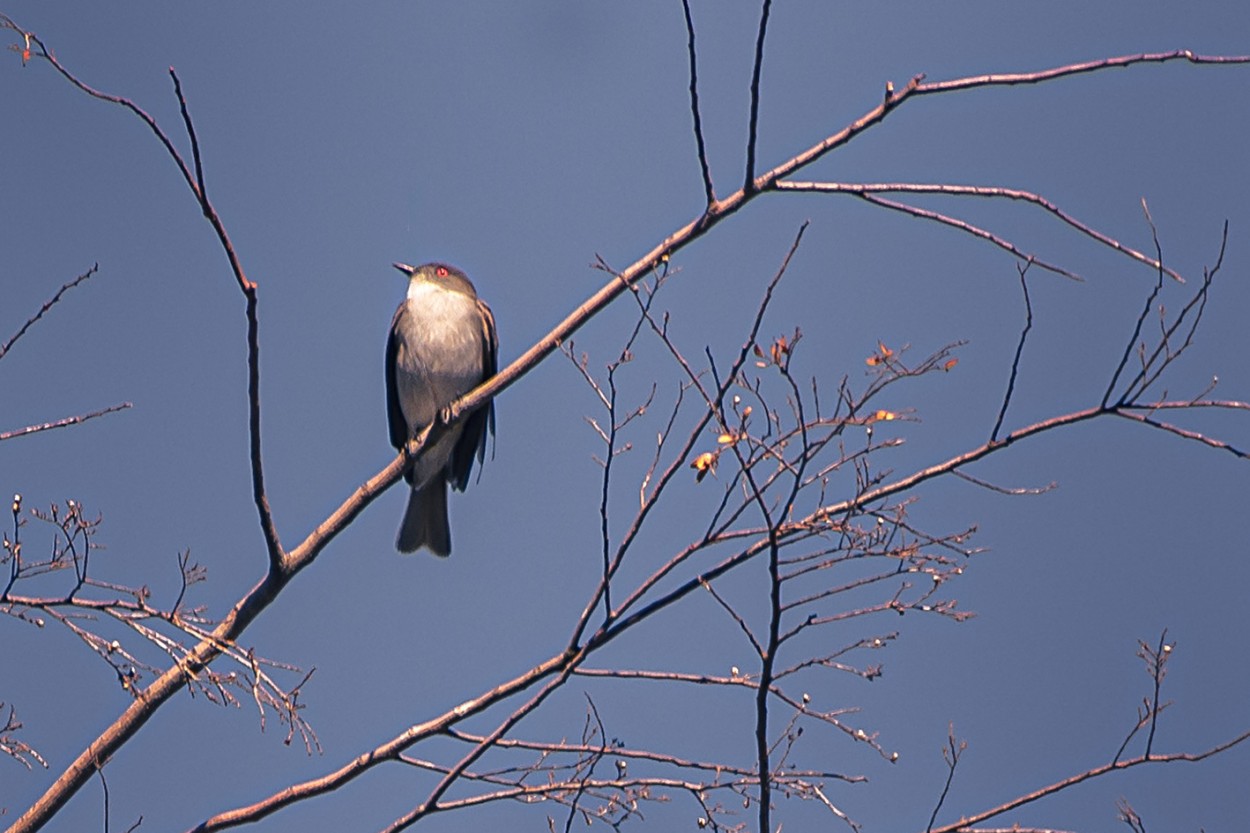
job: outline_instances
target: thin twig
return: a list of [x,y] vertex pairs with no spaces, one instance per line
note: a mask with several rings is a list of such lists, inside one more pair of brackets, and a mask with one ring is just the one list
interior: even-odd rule
[[1166,643],[1167,631],[1166,627],[1161,634],[1157,648],[1151,653],[1143,642],[1142,652],[1147,660],[1148,669],[1151,673],[1153,686],[1150,702],[1150,716],[1149,729],[1144,755],[1148,759],[1152,753],[1158,718],[1161,711],[1160,700],[1160,693],[1163,680],[1166,675],[1166,664],[1174,647]]
[[206,217],[211,221],[213,213],[206,189],[198,139],[182,89],[180,80],[174,69],[170,66],[169,74],[174,84],[176,97],[177,97],[185,129],[191,142],[195,175],[198,188],[196,192]]
[[[1167,325],[1161,310],[1160,315],[1161,334],[1152,352],[1146,357],[1142,368],[1125,388],[1126,394],[1119,400],[1123,404],[1141,396],[1154,384],[1169,366],[1188,350],[1203,316],[1213,282],[1221,269],[1227,245],[1228,222],[1225,221],[1220,247],[1215,265],[1204,270],[1202,282],[1171,323]],[[1193,317],[1179,346],[1173,347],[1174,339],[1192,312]]]
[[[1147,296],[1143,309],[1136,320],[1132,334],[1126,342],[1124,352],[1104,393],[1101,404],[1105,406],[1109,403],[1135,347],[1146,319],[1149,315],[1155,301],[1162,288],[1162,267],[1160,266],[1156,282]],[[1162,264],[1162,254],[1156,228],[1150,215],[1147,203],[1143,197],[1141,205],[1146,221],[1150,227],[1158,261]],[[1133,385],[1126,385],[1124,396],[1120,398],[1124,402]]]
[[948,739],[947,746],[942,749],[943,759],[947,766],[948,772],[942,791],[931,814],[926,830],[927,833],[933,830],[933,826],[940,811],[949,793],[960,757],[967,747],[966,741],[956,742],[952,723],[948,730]]
[[743,193],[750,194],[756,189],[755,174],[760,93],[760,84],[767,28],[771,7],[771,0],[763,0],[756,42],[750,91],[750,109],[748,139],[746,150],[746,167]]
[[[1115,408],[1113,412],[1116,416],[1135,421],[1167,432],[1187,440],[1198,442],[1211,448],[1225,451],[1240,459],[1250,459],[1250,451],[1234,446],[1226,441],[1155,419],[1147,414],[1140,414],[1133,411],[1127,406]],[[1153,410],[1155,406],[1137,406]],[[1244,403],[1237,403],[1239,407],[1244,407]]]
[[95,418],[131,408],[133,404],[129,402],[123,402],[113,406],[84,414],[64,418],[50,422],[33,425],[7,432],[0,432],[0,441],[73,425],[79,424]]
[[1227,741],[1197,753],[1177,753],[1146,755],[1122,761],[1101,765],[1040,788],[978,813],[967,815],[952,824],[933,829],[928,833],[962,833],[978,823],[1063,791],[1083,782],[1098,778],[1112,772],[1120,771],[1147,764],[1182,762],[1196,763],[1224,752],[1250,739],[1250,730]]
[[697,57],[695,42],[695,32],[689,0],[682,0],[684,15],[688,38],[687,48],[689,59],[689,91],[697,153],[704,185],[706,202],[709,207],[717,203],[703,134],[698,94]]
[[40,310],[24,323],[15,334],[8,339],[0,348],[0,360],[4,357],[21,337],[54,306],[59,302],[64,294],[88,279],[98,272],[100,266],[96,263],[85,272],[61,286],[59,290],[47,301],[41,306]]
[[1028,264],[1034,264],[1043,269],[1075,281],[1084,281],[1081,276],[1063,267],[1041,259],[1020,249],[1009,240],[978,226],[940,212],[930,210],[865,193],[859,195],[861,199],[870,203],[919,218],[934,221],[954,228],[986,241],[1010,253],[1019,260]]
[[1002,404],[990,437],[991,442],[996,441],[1008,409],[1018,376],[1020,361],[1027,338],[1033,323],[1033,316],[1027,281],[1027,273],[1030,263],[1022,267],[1017,266],[1024,300],[1026,315],[1025,325],[1022,329],[1013,359],[1007,387]]
[[775,183],[776,190],[845,193],[858,196],[875,193],[910,193],[1001,198],[1026,202],[1039,206],[1072,228],[1103,245],[1154,269],[1162,267],[1169,276],[1181,283],[1186,282],[1180,274],[1156,260],[1077,219],[1047,198],[1027,190],[993,186],[977,186],[904,182],[868,183],[815,182],[786,180]]
[[1121,68],[1143,63],[1161,63],[1184,59],[1193,64],[1206,65],[1250,64],[1250,55],[1226,56],[1214,56],[1197,54],[1189,50],[1176,50],[1168,52],[1140,53],[1090,61],[1033,72],[992,74],[973,76],[939,82],[922,83],[916,93],[922,95],[985,87],[1043,83],[1051,80],[1113,68]]
[[1055,480],[1042,487],[1021,487],[1013,488],[1000,486],[969,474],[963,471],[954,471],[954,475],[973,484],[1001,494],[1017,496],[1026,495],[1034,496],[1055,490],[1058,485]]

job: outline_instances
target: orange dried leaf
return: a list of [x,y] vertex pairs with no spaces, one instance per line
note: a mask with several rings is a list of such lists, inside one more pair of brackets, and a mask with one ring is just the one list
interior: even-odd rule
[[701,482],[709,472],[714,472],[716,461],[716,455],[710,452],[704,452],[695,458],[690,467],[696,469],[696,482]]
[[887,363],[889,359],[894,356],[894,351],[888,347],[882,341],[878,341],[878,352],[866,359],[866,364],[871,367]]
[[943,371],[949,371],[955,367],[958,363],[958,358],[951,358],[943,364]]

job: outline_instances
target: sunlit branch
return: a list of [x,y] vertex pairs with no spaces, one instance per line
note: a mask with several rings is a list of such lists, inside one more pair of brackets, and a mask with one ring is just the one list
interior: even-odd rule
[[1144,755],[1095,767],[1028,793],[981,812],[966,815],[957,822],[947,825],[931,828],[930,833],[961,833],[986,820],[1071,788],[1076,785],[1111,773],[1144,765],[1183,762],[1193,763],[1202,761],[1233,748],[1250,739],[1250,730],[1225,742],[1196,753],[1176,753]]
[[[991,186],[894,182],[886,183],[854,183],[795,181],[784,180],[774,184],[776,190],[844,193],[860,197],[881,193],[908,193],[999,198],[1030,203],[1039,206],[1075,230],[1103,245],[1154,269],[1163,268],[1166,274],[1180,282],[1185,282],[1181,275],[1158,261],[1077,219],[1050,200],[1038,194],[1026,190]],[[911,208],[900,203],[903,209]]]
[[7,432],[0,432],[0,441],[11,439],[45,431],[80,424],[89,420],[131,408],[133,404],[129,402],[123,402],[106,408],[75,416],[67,417],[49,422],[33,425]]

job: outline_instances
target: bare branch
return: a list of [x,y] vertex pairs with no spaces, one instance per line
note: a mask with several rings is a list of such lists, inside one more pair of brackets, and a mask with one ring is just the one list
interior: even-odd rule
[[[1137,345],[1143,325],[1153,306],[1154,302],[1162,288],[1162,272],[1160,268],[1156,282],[1147,296],[1143,309],[1136,320],[1133,332],[1126,343],[1124,352],[1111,378],[1102,400],[1104,406],[1109,402],[1119,382],[1120,377],[1126,367],[1133,350]],[[1142,209],[1151,231],[1158,261],[1162,261],[1162,254],[1155,226],[1144,198],[1141,202]],[[1134,386],[1130,382],[1122,399],[1128,396],[1128,392]]]
[[1148,764],[1183,762],[1195,763],[1225,752],[1250,738],[1250,730],[1230,740],[1196,753],[1178,753],[1145,755],[1092,768],[1063,780],[1053,783],[984,811],[966,816],[959,821],[949,825],[934,828],[928,833],[962,833],[971,829],[983,830],[973,826],[985,820],[1068,789],[1076,785],[1110,773]]
[[960,757],[967,748],[967,742],[962,740],[956,741],[952,723],[949,727],[947,746],[942,749],[942,756],[948,770],[947,777],[940,795],[931,814],[925,833],[928,833],[933,830],[933,826],[940,811],[949,793]]
[[1143,63],[1163,63],[1182,59],[1194,64],[1211,65],[1250,64],[1250,55],[1232,56],[1213,56],[1196,54],[1189,50],[1175,50],[1169,52],[1141,53],[1072,64],[1034,72],[979,75],[946,81],[921,84],[917,90],[918,94],[942,93],[983,87],[1042,83],[1055,79],[1113,68],[1121,68]]
[[[1117,408],[1113,411],[1117,416],[1144,424],[1192,441],[1198,442],[1209,447],[1225,451],[1241,459],[1250,459],[1250,451],[1234,446],[1226,441],[1155,419],[1148,414],[1137,413],[1126,406]],[[1234,407],[1238,409],[1249,407],[1247,403],[1226,403],[1226,407]],[[1154,410],[1156,405],[1140,406]]]
[[1020,337],[1012,363],[1007,387],[1001,407],[990,437],[991,442],[996,441],[1012,397],[1019,371],[1019,364],[1027,338],[1033,323],[1033,317],[1026,276],[1030,263],[1022,267],[1017,267],[1025,305],[1026,317],[1025,324],[1021,331]]
[[1054,480],[1042,487],[1029,487],[1011,488],[999,486],[961,471],[954,471],[955,476],[981,487],[1006,495],[1039,495],[1054,490],[1059,485]]
[[58,291],[30,318],[0,347],[0,359],[3,359],[17,341],[54,306],[59,302],[66,292],[84,282],[98,272],[99,266],[96,262],[89,269],[72,280],[62,285]]
[[746,170],[743,191],[748,194],[756,189],[755,176],[758,123],[760,96],[760,83],[768,21],[771,8],[771,0],[763,0],[754,57],[750,95],[750,109],[748,139],[746,150]]
[[909,193],[1000,198],[1026,202],[1039,206],[1072,228],[1103,245],[1155,269],[1163,268],[1165,273],[1179,282],[1185,282],[1181,275],[1158,261],[1078,220],[1045,197],[1027,190],[992,186],[973,186],[949,184],[907,183],[885,183],[799,182],[786,180],[775,183],[776,190],[810,191],[851,194],[857,196],[879,193]]
[[6,440],[54,429],[75,425],[102,416],[131,408],[133,404],[129,402],[123,402],[116,405],[87,413],[35,425],[28,426],[24,428],[6,432],[0,432],[0,441]]
[[689,59],[689,91],[697,153],[704,185],[706,202],[709,208],[716,203],[716,198],[706,151],[699,105],[695,33],[689,0],[682,0],[683,9],[688,39],[687,47]]
[[[7,755],[23,765],[28,770],[32,770],[32,760],[46,770],[49,766],[47,762],[31,745],[13,736],[17,731],[23,728],[23,724],[17,720],[15,707],[10,705],[4,725],[0,726],[0,754]],[[6,705],[0,701],[0,712]]]
[[1019,249],[1014,243],[992,232],[967,222],[942,213],[875,196],[871,194],[861,194],[862,199],[873,204],[920,218],[934,221],[952,227],[988,242],[1010,253],[1019,260],[1028,264],[1034,264],[1043,269],[1073,280],[1082,281],[1081,276],[1061,266],[1040,259]]

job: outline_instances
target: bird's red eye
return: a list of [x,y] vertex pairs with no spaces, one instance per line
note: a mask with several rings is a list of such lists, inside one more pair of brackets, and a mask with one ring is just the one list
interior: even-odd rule
[[436,275],[439,277],[446,277],[449,273],[447,268],[439,266],[436,270]]

